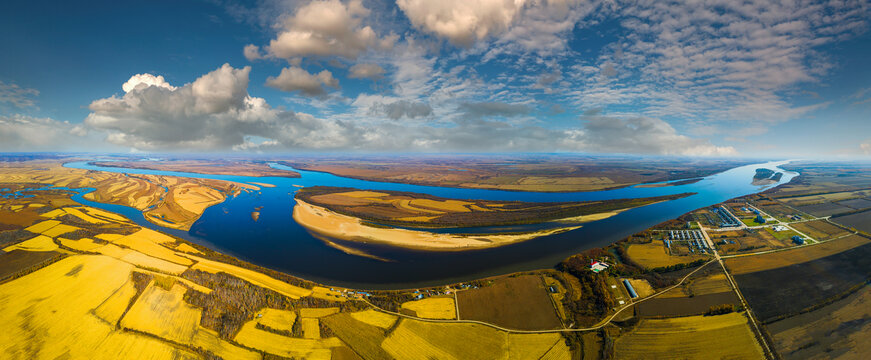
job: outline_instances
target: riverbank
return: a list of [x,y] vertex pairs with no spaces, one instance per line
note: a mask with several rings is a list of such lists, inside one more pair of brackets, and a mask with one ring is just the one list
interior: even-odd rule
[[563,228],[516,234],[477,234],[473,235],[443,234],[421,231],[383,227],[373,227],[365,224],[361,219],[337,213],[324,208],[310,204],[298,199],[293,211],[293,217],[296,222],[308,230],[319,235],[342,240],[366,243],[378,243],[411,249],[434,251],[457,251],[497,247],[573,230],[581,226],[569,226]]
[[[782,161],[744,166],[708,177],[694,184],[656,188],[630,188],[601,192],[567,193],[533,193],[423,186],[403,184],[370,182],[284,167],[273,163],[269,165],[282,170],[299,171],[303,178],[269,178],[268,182],[277,185],[273,188],[264,187],[259,191],[243,191],[237,196],[229,197],[221,204],[207,209],[190,231],[169,231],[172,235],[209,247],[255,264],[318,282],[354,288],[377,289],[415,288],[423,286],[435,286],[533,269],[550,268],[572,254],[607,245],[656,224],[676,217],[691,210],[718,203],[728,199],[762,191],[767,187],[751,186],[750,181],[757,168],[764,167],[777,170]],[[383,261],[338,250],[292,220],[294,195],[300,187],[310,188],[319,185],[364,189],[372,191],[400,191],[426,194],[449,199],[481,199],[495,201],[549,202],[586,201],[651,197],[690,192],[696,195],[628,210],[603,220],[590,222],[576,230],[492,248],[466,251],[421,251],[384,244],[334,240],[336,244],[362,250],[368,254],[390,260]],[[85,162],[67,163],[66,167],[123,174],[159,175],[247,183],[267,181],[263,178],[222,175],[206,175],[181,172],[162,172],[124,168],[96,167]],[[87,202],[91,206],[122,213],[132,218],[143,215],[135,209],[120,209],[113,205]],[[139,225],[162,231],[173,230],[151,223],[143,218]],[[256,223],[251,217],[251,211],[263,205],[259,219]],[[795,174],[786,171],[781,182],[788,182]],[[501,232],[518,231],[516,226]]]
[[[357,188],[322,186],[305,187],[296,193],[295,198],[312,205],[379,225],[413,229],[472,228],[521,225],[534,225],[549,222],[570,222],[572,218],[584,221],[592,221],[609,217],[621,211],[664,201],[674,200],[693,195],[689,193],[650,197],[590,201],[556,202],[502,201],[446,198],[419,193],[385,190],[375,191]],[[541,230],[540,228],[519,231]]]

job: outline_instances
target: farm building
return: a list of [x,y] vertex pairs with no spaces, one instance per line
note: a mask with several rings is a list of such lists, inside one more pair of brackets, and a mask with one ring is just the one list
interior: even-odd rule
[[637,298],[638,296],[636,292],[630,282],[626,279],[625,280],[624,278],[623,283],[627,290],[631,298]]
[[775,225],[772,229],[773,231],[778,232],[782,231],[786,231],[788,229],[784,226],[780,225]]
[[766,223],[766,219],[761,215],[757,215],[755,221],[762,224]]
[[720,227],[736,227],[740,226],[740,222],[730,213],[724,207],[720,206],[721,207],[714,207],[711,211],[720,218]]
[[593,272],[597,273],[608,268],[610,266],[606,263],[594,260],[591,263],[590,268]]

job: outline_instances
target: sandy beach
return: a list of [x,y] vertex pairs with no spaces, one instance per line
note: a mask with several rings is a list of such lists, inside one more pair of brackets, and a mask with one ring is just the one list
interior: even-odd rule
[[569,226],[564,228],[554,229],[518,234],[485,234],[467,235],[443,234],[421,231],[391,228],[378,228],[365,225],[361,219],[336,213],[322,207],[315,206],[297,199],[297,204],[294,208],[293,217],[297,222],[308,230],[320,235],[348,241],[355,241],[365,243],[380,243],[407,248],[436,251],[458,251],[496,247],[533,239],[539,237],[576,229],[581,226]]

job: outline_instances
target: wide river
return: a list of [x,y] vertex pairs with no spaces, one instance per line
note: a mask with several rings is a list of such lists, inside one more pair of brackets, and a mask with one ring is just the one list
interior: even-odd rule
[[[789,182],[797,174],[777,168],[786,162],[771,162],[738,167],[705,178],[693,184],[658,187],[631,187],[606,191],[563,193],[522,192],[425,186],[357,180],[320,172],[305,171],[271,163],[272,168],[296,171],[302,175],[298,178],[234,176],[94,166],[88,162],[70,162],[65,167],[118,173],[163,175],[224,180],[247,183],[269,183],[276,187],[261,187],[260,191],[243,192],[207,209],[189,232],[165,228],[148,222],[139,210],[124,206],[98,203],[84,199],[82,190],[72,198],[78,202],[124,215],[142,226],[165,232],[237,257],[243,260],[320,283],[354,288],[375,289],[409,288],[440,285],[514,272],[552,267],[570,255],[592,248],[605,246],[640,231],[693,210],[719,203],[728,199],[762,191],[776,185],[756,186],[750,184],[757,168],[766,168],[783,172],[781,183]],[[645,197],[692,192],[696,195],[628,210],[610,218],[585,224],[579,229],[515,244],[489,249],[458,252],[433,252],[402,249],[381,245],[340,242],[389,261],[384,261],[346,253],[329,246],[311,235],[292,219],[295,192],[301,187],[316,185],[352,187],[366,189],[418,192],[447,198],[551,202],[556,201],[579,201]],[[261,206],[259,221],[252,220],[251,213]]]

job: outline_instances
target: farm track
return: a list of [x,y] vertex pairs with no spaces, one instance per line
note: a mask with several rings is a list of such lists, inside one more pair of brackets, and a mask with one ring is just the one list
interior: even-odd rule
[[677,283],[643,299],[632,302],[621,307],[613,314],[592,327],[584,328],[571,328],[538,330],[519,330],[502,327],[494,324],[476,320],[459,320],[437,319],[429,319],[395,312],[381,308],[364,299],[359,299],[367,304],[374,310],[399,317],[428,322],[439,323],[456,323],[477,324],[493,328],[499,330],[511,333],[526,334],[560,333],[565,332],[583,332],[597,330],[609,324],[623,311],[637,304],[656,297],[681,285],[691,276],[706,266],[718,260],[712,259],[686,275]]
[[[744,309],[746,309],[746,314],[750,322],[753,326],[758,342],[763,346],[763,350],[766,357],[773,359],[777,358],[756,320],[748,303],[739,289],[734,279],[727,269],[723,260],[707,233],[706,229],[699,222],[699,227],[704,237],[709,244],[715,257],[716,258],[710,262],[716,261],[721,267],[734,292],[738,297]],[[706,265],[711,262],[704,264]]]

